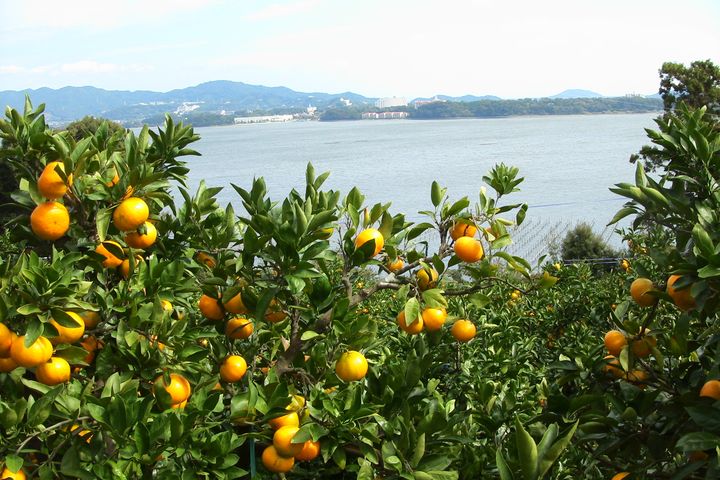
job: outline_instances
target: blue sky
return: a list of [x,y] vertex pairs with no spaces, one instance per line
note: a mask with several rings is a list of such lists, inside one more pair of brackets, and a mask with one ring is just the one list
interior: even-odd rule
[[416,0],[264,0],[115,0],[0,0],[0,90],[88,85],[111,89],[168,91],[219,78],[271,86],[283,85],[301,91],[343,92],[348,90],[370,96],[430,96],[436,94],[492,94],[507,98],[551,95],[567,88],[584,88],[608,95],[656,92],[659,66],[666,60],[684,62],[709,58],[720,64],[720,0],[607,0],[603,1],[565,0],[528,1]]

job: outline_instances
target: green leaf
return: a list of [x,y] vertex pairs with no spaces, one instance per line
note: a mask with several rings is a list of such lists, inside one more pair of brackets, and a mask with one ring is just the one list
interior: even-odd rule
[[684,452],[709,450],[720,447],[720,437],[711,433],[705,432],[693,432],[687,434],[680,438],[676,444],[676,448],[683,450]]
[[431,187],[431,200],[434,206],[438,207],[442,201],[443,194],[443,190],[440,186],[437,181],[433,181]]
[[705,258],[709,258],[713,256],[715,250],[711,239],[709,235],[702,226],[698,223],[696,223],[692,231],[692,235],[696,246]]
[[18,456],[13,454],[9,454],[4,458],[5,465],[12,473],[16,473],[22,468],[23,464],[23,459]]
[[410,464],[414,469],[418,465],[424,455],[425,451],[425,433],[423,433],[418,436],[413,454],[410,460]]
[[496,464],[501,480],[514,480],[514,477],[505,460],[499,447],[496,451]]
[[421,312],[419,303],[416,297],[411,297],[406,303],[404,308],[405,318],[405,322],[408,327],[416,322],[420,318]]
[[552,276],[549,272],[545,271],[540,279],[539,283],[540,287],[544,289],[548,289],[555,285],[559,279],[558,277]]
[[491,301],[490,297],[484,294],[480,293],[473,293],[468,299],[472,304],[478,308],[482,308],[489,304]]
[[[559,457],[569,444],[576,430],[579,423],[579,419],[561,439],[556,442],[548,449],[542,452],[540,459],[539,472],[538,478],[542,478],[549,470],[553,464]],[[557,427],[554,423],[553,425],[557,430]]]
[[535,442],[528,432],[524,428],[518,417],[515,417],[516,437],[516,443],[521,470],[525,480],[536,480],[538,477],[538,457],[537,446]]
[[630,215],[637,213],[637,209],[633,207],[624,207],[618,211],[615,215],[607,225],[612,225],[618,222],[622,219]]
[[108,208],[98,210],[96,217],[96,227],[98,238],[101,242],[104,242],[106,238],[112,215],[112,210]]
[[448,305],[447,300],[443,295],[443,290],[435,288],[434,289],[430,289],[423,292],[422,293],[423,302],[429,307],[436,308],[447,308]]

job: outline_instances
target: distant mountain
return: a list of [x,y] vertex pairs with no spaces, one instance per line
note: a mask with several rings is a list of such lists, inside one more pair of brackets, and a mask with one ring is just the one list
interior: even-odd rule
[[229,81],[212,81],[195,86],[166,92],[140,91],[118,91],[89,87],[65,87],[58,89],[43,88],[18,91],[0,91],[0,106],[10,105],[15,108],[22,108],[27,93],[34,104],[46,103],[48,121],[57,123],[68,122],[89,115],[100,116],[123,122],[135,122],[155,115],[167,113],[222,113],[231,115],[237,112],[291,108],[301,109],[311,105],[321,109],[342,104],[341,99],[348,100],[354,104],[372,104],[375,99],[350,92],[334,94],[319,92],[308,93],[295,91],[285,87],[269,87]]
[[411,103],[418,101],[428,101],[436,99],[438,100],[454,102],[471,102],[485,100],[501,100],[501,98],[493,95],[476,96],[474,95],[466,95],[457,97],[444,95],[435,95],[437,96],[426,98],[420,97],[412,100]]
[[560,98],[558,99],[581,98],[601,98],[604,96],[593,91],[578,89],[568,89],[558,94],[548,97],[553,99]]
[[644,95],[645,98],[662,98],[660,94],[658,93],[654,93],[652,94]]

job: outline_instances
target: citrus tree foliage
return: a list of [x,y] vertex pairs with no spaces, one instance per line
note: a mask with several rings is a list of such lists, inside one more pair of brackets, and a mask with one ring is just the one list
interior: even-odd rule
[[[198,138],[190,127],[168,120],[160,130],[114,131],[103,122],[92,135],[80,138],[47,129],[41,109],[34,110],[28,100],[24,113],[9,109],[0,124],[7,162],[17,174],[20,186],[11,196],[21,214],[8,223],[17,251],[0,259],[0,418],[2,475],[21,471],[38,478],[270,478],[283,471],[293,478],[362,478],[454,479],[483,475],[535,479],[547,476],[575,433],[576,419],[557,416],[544,423],[537,390],[550,391],[539,367],[555,355],[528,329],[551,310],[526,310],[520,322],[506,298],[539,295],[558,280],[548,269],[538,277],[526,261],[503,250],[511,242],[508,227],[522,222],[528,206],[504,202],[521,184],[518,169],[499,164],[486,175],[476,203],[466,198],[451,200],[445,188],[433,182],[425,222],[411,223],[385,203],[370,205],[356,187],[346,194],[322,188],[328,173],[318,174],[308,164],[304,187],[278,200],[271,199],[262,178],[234,185],[242,211],[216,203],[217,188],[201,184],[195,193],[187,190],[185,157],[199,154],[190,147]],[[178,204],[169,192],[179,191]]]

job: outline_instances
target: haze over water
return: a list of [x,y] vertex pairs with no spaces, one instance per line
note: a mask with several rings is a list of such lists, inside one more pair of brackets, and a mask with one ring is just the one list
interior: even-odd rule
[[633,180],[634,166],[628,162],[628,157],[648,141],[644,128],[653,127],[656,114],[604,115],[527,117],[418,121],[303,122],[199,128],[195,131],[203,138],[194,146],[203,156],[189,158],[191,191],[204,179],[210,186],[225,186],[219,197],[222,206],[231,201],[239,213],[242,209],[239,197],[229,183],[249,189],[254,176],[264,176],[272,200],[281,200],[293,187],[303,192],[305,165],[311,161],[318,172],[331,171],[326,187],[340,190],[344,195],[356,184],[365,195],[368,203],[392,202],[391,213],[404,212],[409,220],[420,220],[417,210],[431,209],[430,186],[434,179],[444,186],[453,200],[466,195],[476,203],[484,174],[498,162],[518,166],[525,180],[520,186],[521,191],[508,197],[512,203],[525,202],[529,203],[528,219],[538,219],[550,223],[571,220],[586,220],[599,226],[606,224],[623,204],[623,199],[607,190],[616,183]]

